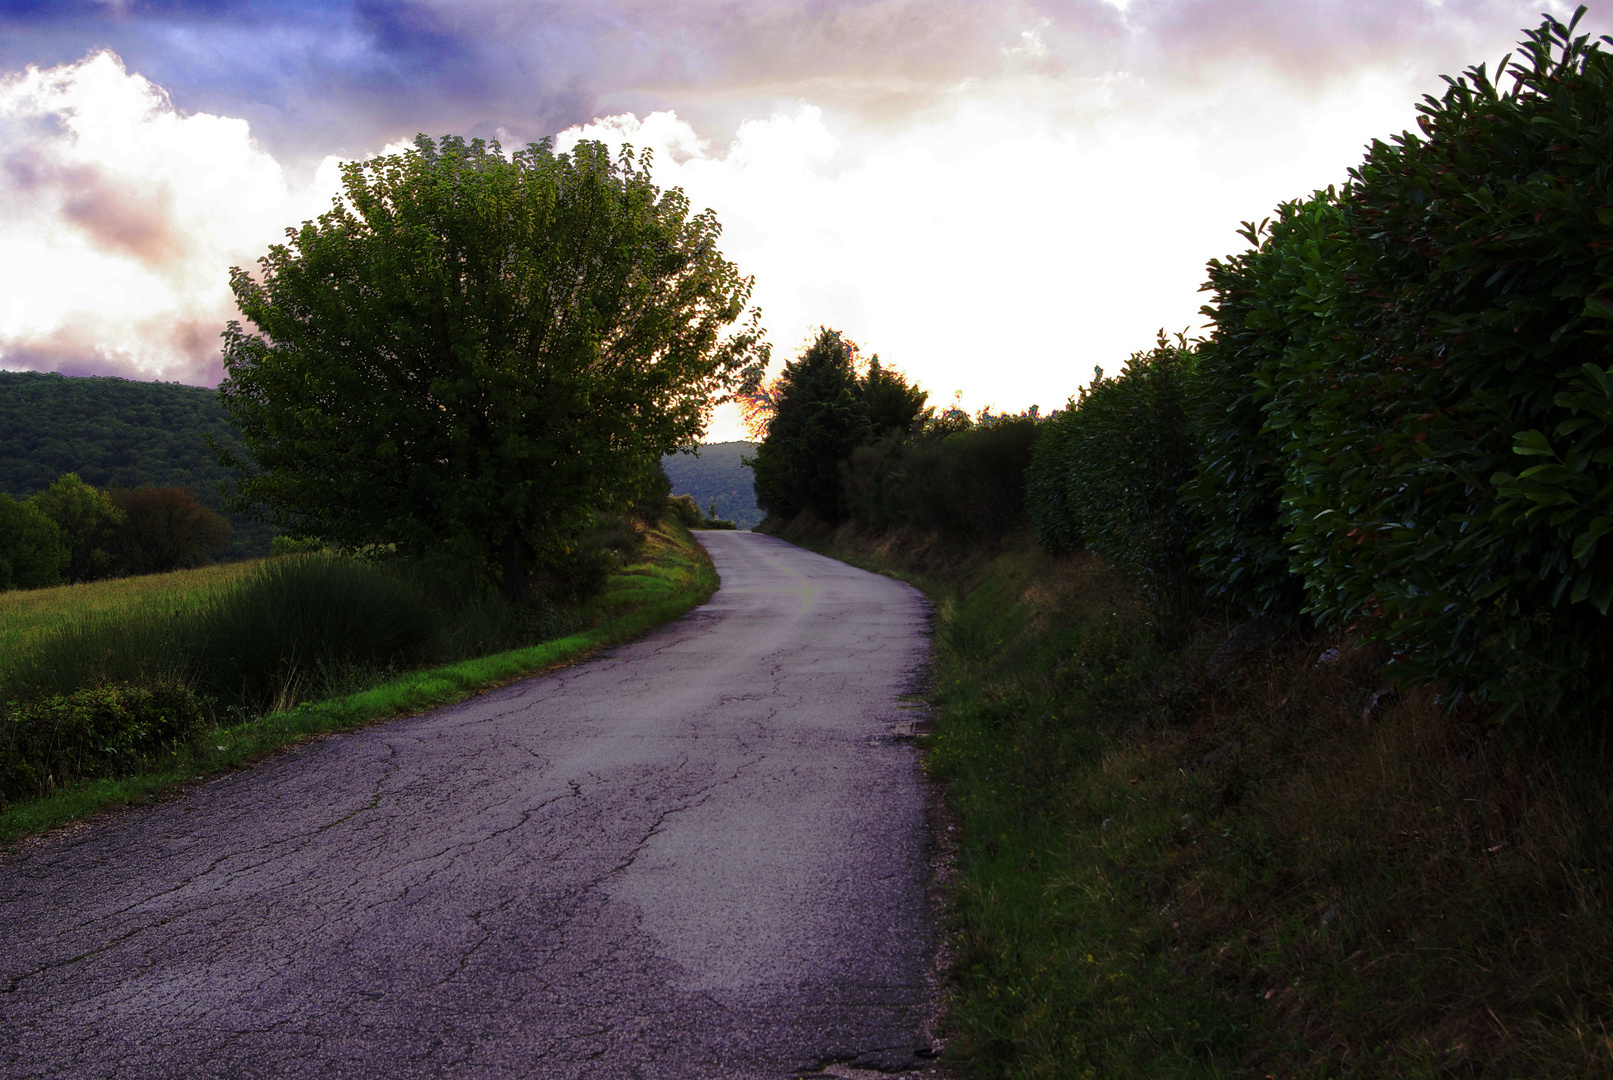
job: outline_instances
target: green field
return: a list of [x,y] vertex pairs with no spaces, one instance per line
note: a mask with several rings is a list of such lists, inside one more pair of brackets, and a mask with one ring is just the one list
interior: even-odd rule
[[250,560],[168,573],[38,589],[0,592],[0,657],[13,656],[44,635],[62,628],[66,623],[92,617],[116,617],[151,611],[195,611],[220,587],[249,573],[262,560]]

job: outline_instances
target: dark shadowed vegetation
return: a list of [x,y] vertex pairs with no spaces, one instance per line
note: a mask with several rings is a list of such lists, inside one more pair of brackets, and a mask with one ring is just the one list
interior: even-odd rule
[[82,583],[135,574],[159,573],[207,565],[229,549],[231,530],[228,520],[204,506],[190,488],[119,488],[99,491],[71,472],[58,478],[45,490],[20,502],[0,494],[0,589],[45,587],[62,583]]
[[768,403],[761,418],[766,430],[750,463],[755,475],[756,502],[768,515],[786,519],[807,511],[822,521],[840,521],[848,511],[842,469],[856,448],[885,435],[906,431],[920,416],[927,395],[896,372],[880,366],[877,355],[863,366],[857,345],[834,330],[825,327],[799,357],[787,363],[777,381],[752,396]]

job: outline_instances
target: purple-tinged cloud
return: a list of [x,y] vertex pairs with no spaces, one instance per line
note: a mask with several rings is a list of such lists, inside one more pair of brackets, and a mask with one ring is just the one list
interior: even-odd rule
[[98,53],[76,64],[0,77],[0,366],[215,382],[219,375],[219,331],[236,314],[226,275],[230,264],[249,264],[288,227],[323,210],[336,186],[332,161],[309,187],[292,187],[276,161],[254,144],[243,121],[202,114],[180,115],[162,89],[127,71],[111,53]]

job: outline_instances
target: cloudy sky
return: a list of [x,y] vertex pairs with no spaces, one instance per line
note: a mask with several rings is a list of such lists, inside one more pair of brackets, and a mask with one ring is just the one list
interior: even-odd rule
[[[219,332],[232,314],[226,269],[252,263],[288,226],[322,212],[335,192],[339,160],[381,153],[420,132],[480,135],[509,144],[590,137],[654,148],[656,179],[717,210],[727,255],[752,275],[778,360],[794,354],[817,325],[832,325],[919,380],[937,400],[1012,410],[1060,405],[1100,365],[1113,372],[1161,329],[1197,328],[1205,261],[1237,250],[1239,222],[1264,217],[1278,202],[1342,180],[1368,141],[1409,127],[1415,101],[1469,64],[1498,61],[1544,10],[1566,18],[1570,6],[1541,0],[702,0],[289,0],[0,0],[0,367],[216,384]],[[1599,34],[1613,27],[1607,10],[1593,9],[1581,27]],[[723,413],[711,437],[735,437],[735,417]]]

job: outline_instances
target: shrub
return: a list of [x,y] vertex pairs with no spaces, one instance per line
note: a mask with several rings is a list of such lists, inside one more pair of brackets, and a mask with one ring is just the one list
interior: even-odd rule
[[10,588],[37,588],[58,584],[67,565],[69,554],[63,542],[59,526],[42,512],[31,500],[19,502],[0,492],[0,591]]
[[272,538],[270,544],[270,556],[278,556],[321,552],[328,549],[327,542],[317,537],[305,536],[297,536],[290,534],[279,534]]
[[1151,352],[1135,354],[1120,378],[1095,379],[1066,410],[1049,420],[1035,446],[1025,483],[1028,514],[1043,547],[1056,554],[1087,548],[1133,576],[1155,611],[1177,610],[1194,602],[1190,549],[1195,521],[1176,491],[1193,474],[1198,450],[1187,432],[1183,387],[1194,368],[1195,353],[1182,338],[1173,344],[1162,334]]
[[29,703],[0,707],[0,804],[47,795],[54,789],[75,781],[125,775],[149,766],[153,759],[182,745],[201,734],[209,726],[204,704],[183,682],[165,681],[142,684],[106,684]]
[[978,423],[947,414],[913,434],[893,433],[876,443],[855,449],[844,469],[846,500],[851,517],[861,524],[884,529],[910,527],[981,539],[1002,537],[1024,522],[1024,477],[1037,436],[1038,422],[1035,412],[1017,415],[983,415]]
[[687,528],[694,529],[733,529],[737,527],[733,521],[717,518],[717,505],[715,500],[706,511],[702,511],[692,495],[683,494],[671,497],[666,501],[667,512],[677,522]]
[[1189,433],[1198,445],[1200,459],[1180,495],[1198,523],[1192,543],[1200,579],[1208,597],[1254,615],[1296,619],[1304,603],[1302,581],[1290,565],[1288,514],[1282,499],[1288,434],[1266,426],[1276,372],[1286,363],[1305,365],[1326,349],[1329,333],[1316,304],[1319,277],[1326,275],[1347,234],[1333,191],[1280,206],[1275,220],[1243,228],[1252,249],[1223,261],[1211,261],[1206,288],[1216,299],[1202,311],[1214,321],[1214,332],[1198,345],[1193,375],[1184,388]]
[[1550,17],[1523,42],[1523,62],[1506,70],[1515,85],[1503,92],[1480,65],[1419,106],[1421,133],[1376,143],[1325,214],[1340,224],[1324,236],[1293,227],[1270,237],[1272,266],[1311,266],[1295,278],[1292,320],[1319,320],[1300,348],[1292,339],[1272,366],[1266,434],[1287,448],[1283,498],[1293,565],[1303,576],[1308,610],[1325,623],[1359,626],[1390,644],[1398,671],[1417,679],[1440,679],[1509,713],[1582,715],[1604,707],[1611,689],[1597,671],[1613,645],[1607,613],[1613,602],[1613,514],[1613,402],[1604,372],[1613,319],[1613,211],[1606,205],[1608,162],[1613,160],[1613,57]]

